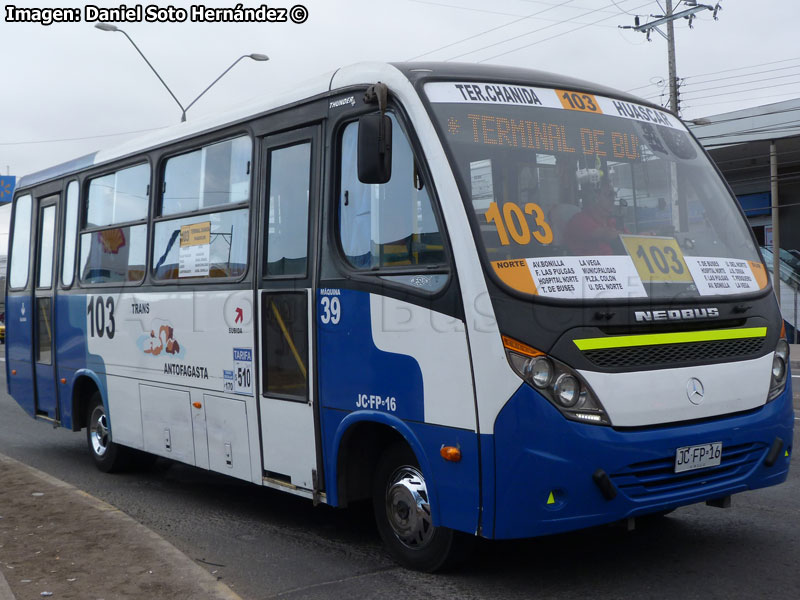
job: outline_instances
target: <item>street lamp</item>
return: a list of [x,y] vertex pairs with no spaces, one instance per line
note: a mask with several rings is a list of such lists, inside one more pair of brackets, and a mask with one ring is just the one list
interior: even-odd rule
[[253,53],[252,54],[244,55],[237,59],[224,71],[206,88],[184,109],[183,108],[182,122],[186,120],[185,116],[187,111],[210,89],[240,61],[245,58],[249,58],[255,61],[263,62],[269,60],[268,55]]
[[96,28],[103,31],[123,33],[128,40],[147,64],[178,105],[182,111],[181,122],[186,122],[186,114],[189,109],[225,75],[239,62],[245,58],[249,58],[253,60],[261,62],[269,60],[266,55],[255,53],[244,55],[235,60],[231,65],[194,99],[188,106],[184,107],[160,75],[128,34],[123,30],[110,23],[99,22],[95,24]]

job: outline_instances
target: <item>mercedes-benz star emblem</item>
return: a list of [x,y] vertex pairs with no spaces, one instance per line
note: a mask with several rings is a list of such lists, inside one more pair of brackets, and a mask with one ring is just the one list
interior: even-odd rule
[[702,403],[704,399],[704,388],[702,382],[698,379],[693,377],[688,380],[686,388],[688,398],[691,403],[697,405]]

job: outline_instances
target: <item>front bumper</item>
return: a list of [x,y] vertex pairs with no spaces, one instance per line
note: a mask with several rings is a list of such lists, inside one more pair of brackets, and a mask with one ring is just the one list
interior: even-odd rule
[[[522,385],[497,417],[493,436],[482,436],[482,447],[493,450],[494,473],[484,472],[484,489],[495,489],[494,500],[483,504],[494,509],[484,512],[482,535],[499,539],[530,537],[574,530],[664,510],[781,483],[787,478],[792,447],[793,421],[791,382],[789,378],[783,395],[762,407],[734,415],[685,424],[620,430],[609,427],[583,424],[567,420],[529,385]],[[722,465],[678,474],[672,472],[676,448],[718,441],[723,443]],[[608,501],[592,478],[599,468],[607,474],[618,493]],[[780,457],[771,467],[763,462],[777,437],[783,442]]]

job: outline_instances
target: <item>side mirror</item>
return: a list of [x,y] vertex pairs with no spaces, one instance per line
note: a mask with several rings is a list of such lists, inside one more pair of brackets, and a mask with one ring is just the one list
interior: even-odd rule
[[372,114],[363,116],[359,119],[358,142],[358,178],[361,183],[370,184],[382,184],[388,182],[391,177],[392,151],[392,125],[391,120],[387,115]]

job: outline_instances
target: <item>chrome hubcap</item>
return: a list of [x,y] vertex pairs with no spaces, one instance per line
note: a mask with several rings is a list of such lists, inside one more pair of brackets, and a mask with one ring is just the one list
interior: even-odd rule
[[404,466],[397,469],[389,480],[386,495],[386,511],[389,523],[397,539],[406,546],[413,549],[419,549],[428,545],[434,535],[435,529],[432,523],[431,512],[426,485],[422,476],[418,469],[410,466]]
[[107,418],[103,406],[97,406],[93,411],[90,420],[90,426],[91,430],[90,437],[91,442],[94,453],[98,456],[102,456],[107,452],[109,441],[109,434]]

